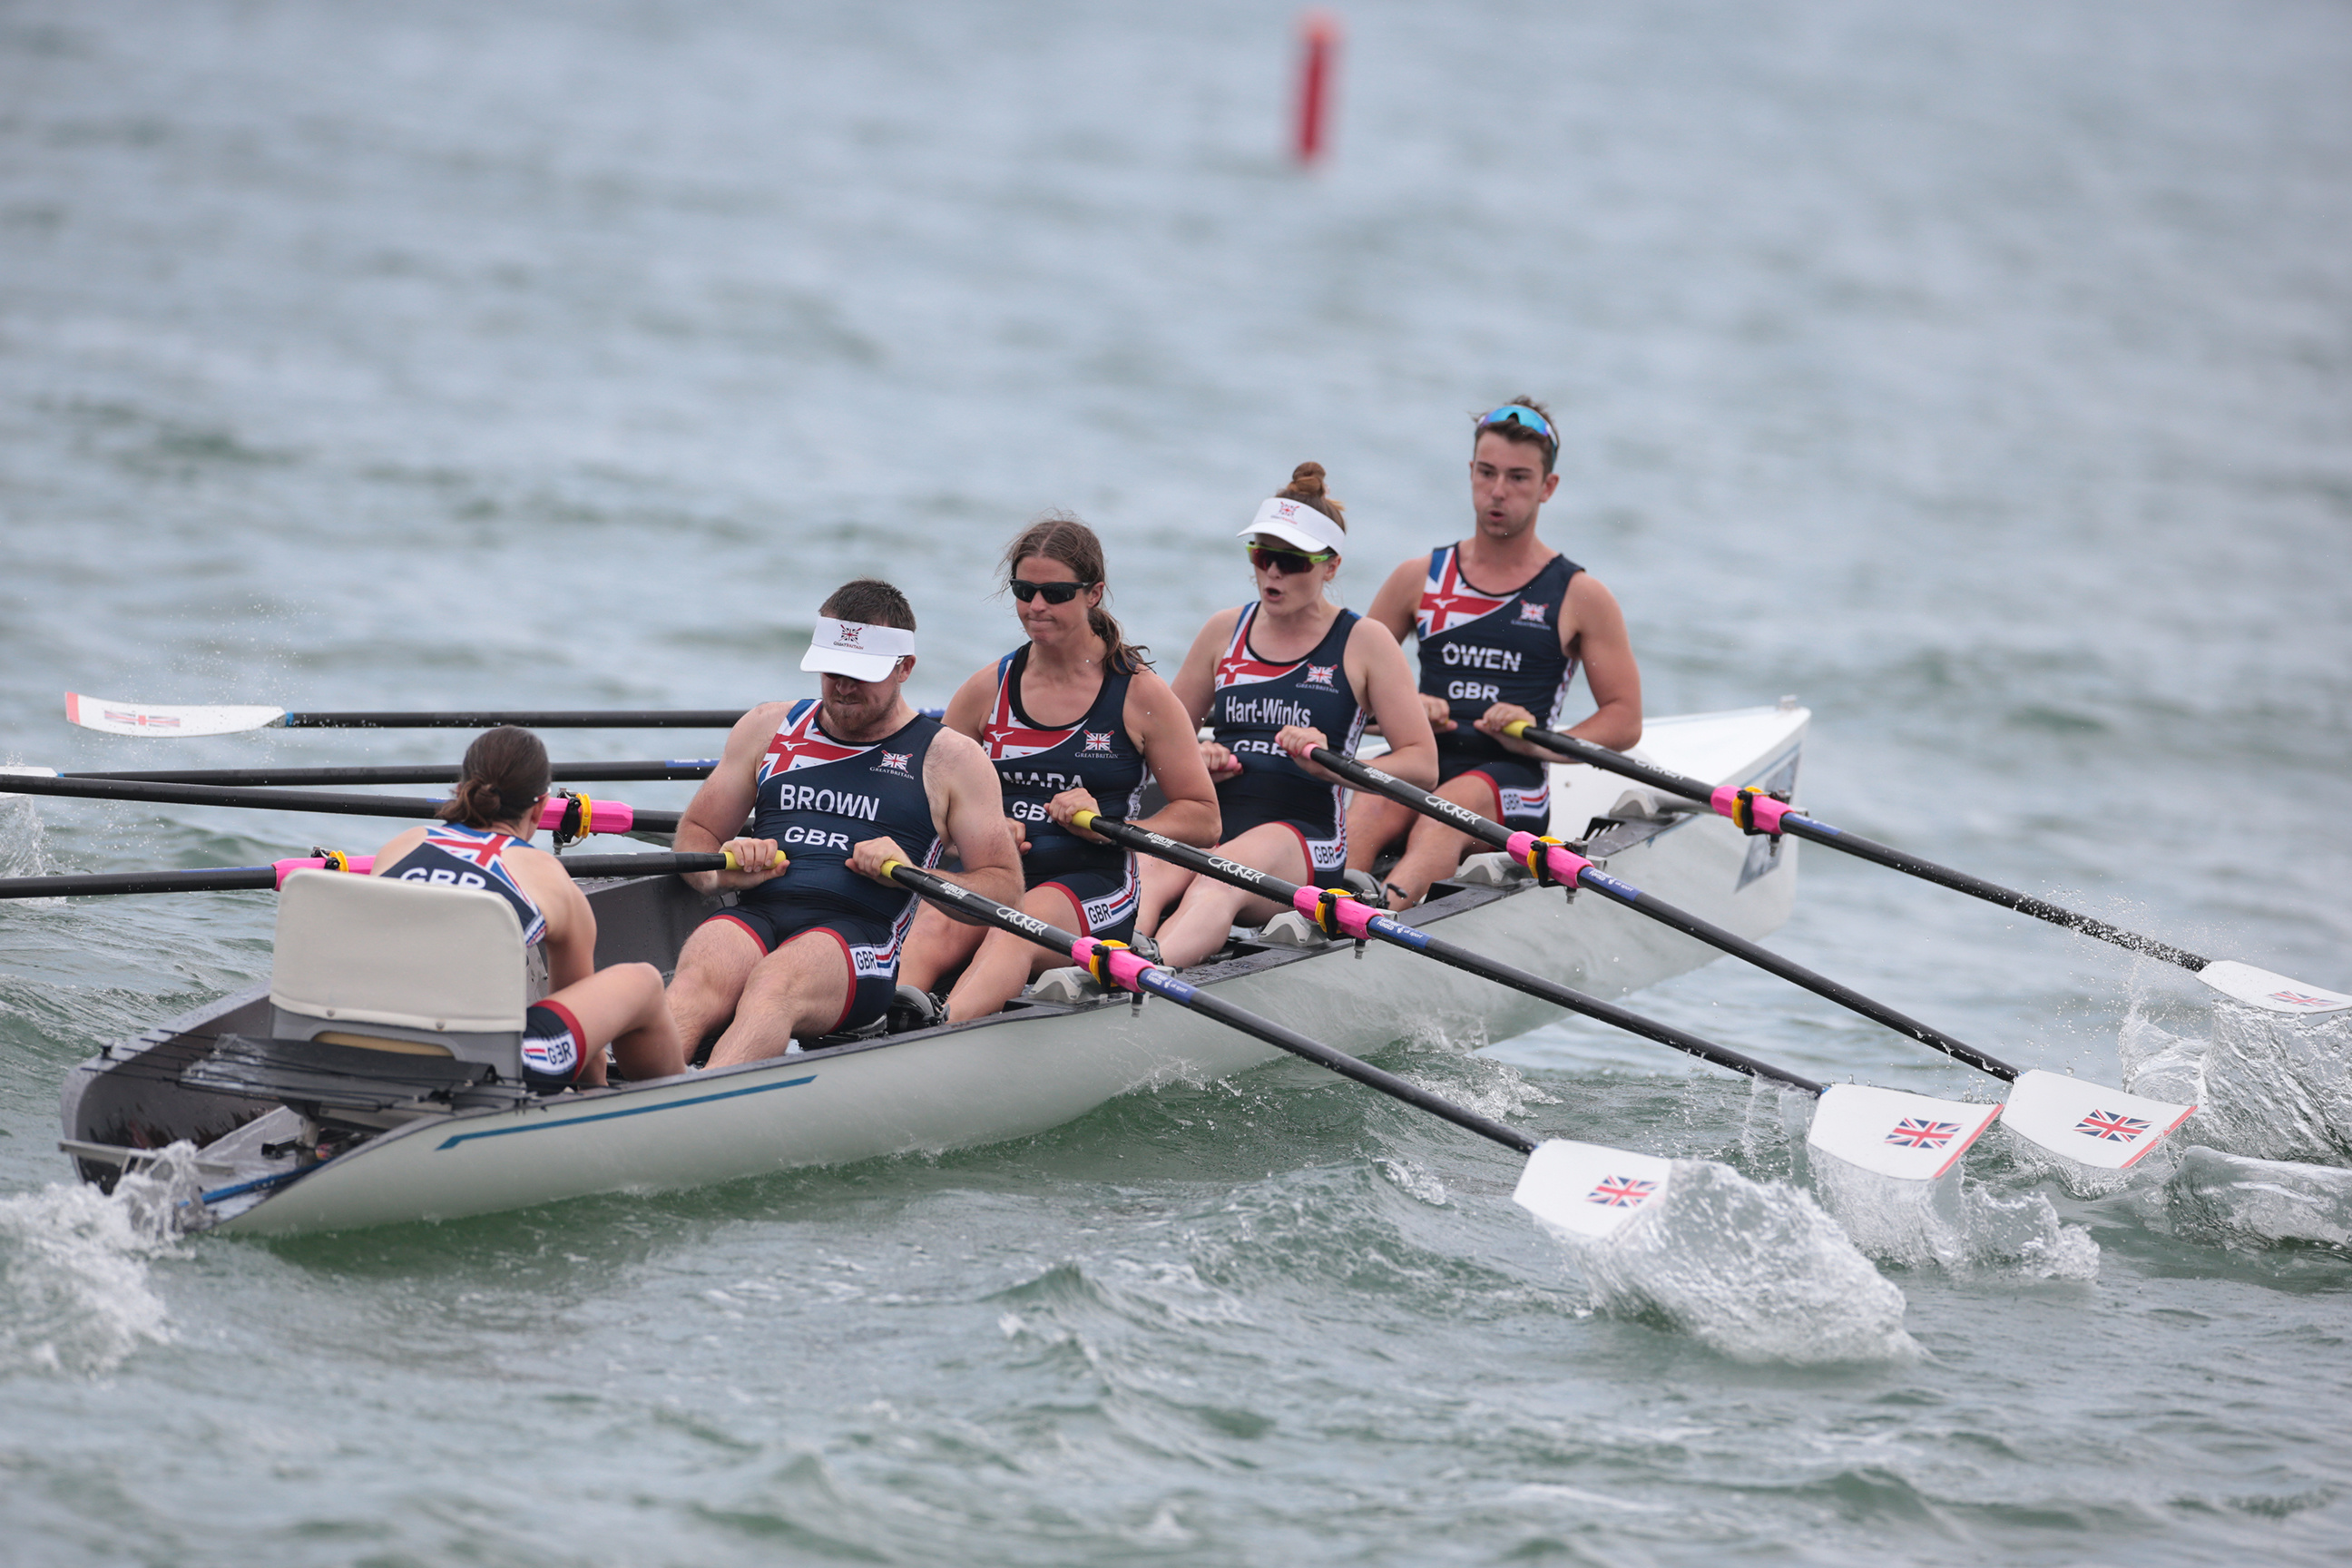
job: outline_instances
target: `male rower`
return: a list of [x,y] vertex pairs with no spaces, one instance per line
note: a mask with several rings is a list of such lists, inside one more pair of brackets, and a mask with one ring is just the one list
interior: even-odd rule
[[779,1056],[795,1041],[863,1026],[884,1016],[894,993],[898,953],[919,897],[881,878],[887,860],[929,868],[951,847],[964,868],[950,880],[1016,907],[1024,898],[1021,867],[1004,816],[997,773],[978,743],[913,710],[901,690],[915,664],[915,618],[906,597],[889,583],[862,578],[838,588],[824,604],[801,669],[822,674],[821,699],[761,704],[733,725],[719,764],[685,812],[674,842],[678,852],[730,851],[743,869],[689,874],[698,891],[740,889],[738,905],[709,916],[687,940],[667,996],[688,1052],[724,1025],[709,1061],[713,1068]]
[[[1401,563],[1383,583],[1367,614],[1400,638],[1418,635],[1421,696],[1437,735],[1440,795],[1507,826],[1540,835],[1548,830],[1550,801],[1546,752],[1502,732],[1514,720],[1550,728],[1580,663],[1596,709],[1567,732],[1621,752],[1637,744],[1642,732],[1640,678],[1619,605],[1601,584],[1540,538],[1538,513],[1558,489],[1559,435],[1547,409],[1521,396],[1478,419],[1469,468],[1475,525],[1470,536]],[[1433,882],[1453,873],[1473,838],[1385,798],[1360,791],[1349,814],[1349,865],[1368,870],[1383,851],[1402,845],[1401,858],[1387,876],[1396,908],[1418,903]]]

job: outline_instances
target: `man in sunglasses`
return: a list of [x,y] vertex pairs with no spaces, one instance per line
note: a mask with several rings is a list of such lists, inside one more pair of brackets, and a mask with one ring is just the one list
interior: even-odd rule
[[[1559,437],[1549,412],[1524,396],[1487,412],[1476,422],[1470,471],[1475,525],[1470,536],[1402,563],[1386,579],[1366,614],[1402,639],[1410,632],[1419,638],[1420,691],[1437,737],[1442,795],[1515,829],[1545,834],[1550,808],[1547,752],[1501,733],[1515,720],[1553,729],[1580,664],[1596,709],[1567,732],[1621,752],[1638,742],[1642,731],[1640,677],[1621,610],[1607,588],[1539,538],[1537,514],[1558,489]],[[1399,908],[1420,901],[1431,883],[1453,873],[1474,839],[1381,797],[1360,793],[1350,812],[1349,864],[1367,869],[1384,850],[1401,847],[1401,857],[1388,877]]]
[[698,891],[740,890],[737,906],[711,914],[685,942],[668,994],[669,1011],[689,1052],[723,1026],[709,1061],[714,1068],[782,1055],[793,1043],[863,1026],[883,1016],[894,994],[898,956],[919,900],[880,876],[887,860],[929,868],[951,847],[964,868],[950,879],[1000,902],[1020,904],[1024,879],[1006,826],[997,773],[976,742],[913,710],[901,690],[914,666],[914,614],[891,584],[860,578],[825,600],[801,669],[822,675],[821,698],[759,705],[733,726],[719,763],[684,814],[673,844],[681,852],[729,851],[742,869],[688,875]]

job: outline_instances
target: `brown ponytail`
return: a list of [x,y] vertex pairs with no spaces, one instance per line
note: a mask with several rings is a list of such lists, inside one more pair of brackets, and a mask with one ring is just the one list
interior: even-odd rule
[[1326,471],[1318,462],[1307,461],[1297,465],[1289,485],[1276,493],[1276,499],[1292,500],[1307,505],[1333,521],[1344,532],[1346,526],[1343,504],[1328,493],[1325,486]]
[[465,754],[460,777],[451,796],[436,814],[441,819],[480,829],[511,822],[549,791],[551,769],[543,742],[530,731],[512,726],[502,726],[486,731],[472,742]]
[[[1039,556],[1066,565],[1079,583],[1102,585],[1108,599],[1107,572],[1101,542],[1089,526],[1071,512],[1055,510],[1042,514],[1009,544],[1001,565],[1008,582],[1023,560]],[[1150,667],[1147,647],[1126,642],[1119,625],[1100,604],[1088,607],[1088,628],[1103,641],[1108,651],[1106,665],[1111,672],[1128,675]]]

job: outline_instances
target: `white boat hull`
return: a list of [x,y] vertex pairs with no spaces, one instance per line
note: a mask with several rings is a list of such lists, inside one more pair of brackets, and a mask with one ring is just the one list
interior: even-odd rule
[[[604,1192],[688,1187],[785,1169],[987,1144],[1033,1135],[1081,1116],[1115,1097],[1171,1082],[1205,1083],[1261,1064],[1277,1053],[1250,1037],[1166,1002],[1108,997],[1074,1006],[1019,1005],[996,1017],[666,1080],[409,1121],[271,1189],[217,1199],[205,1218],[226,1233],[279,1234],[461,1216]],[[1523,1032],[1561,1015],[1549,1005],[1391,946],[1263,949],[1186,974],[1220,996],[1359,1055],[1423,1035],[1471,1047]],[[1473,949],[1601,996],[1617,996],[1709,961],[1714,951],[1605,900],[1524,885],[1446,893],[1409,917]],[[206,1142],[257,1107],[176,1088],[176,1068],[219,1032],[267,1033],[250,993],[85,1063],[66,1088],[66,1135],[89,1146],[185,1138]],[[1750,939],[1781,925],[1793,904],[1796,842],[1785,841],[1774,858],[1720,817],[1685,816],[1596,839],[1612,874]],[[1658,721],[1643,751],[1664,764],[1723,783],[1792,777],[1808,715],[1797,708]],[[674,879],[644,879],[599,889],[602,961],[661,954],[664,968],[702,906]],[[1625,793],[1610,776],[1562,766],[1555,777],[1555,834],[1573,838]],[[84,1174],[99,1180],[110,1167],[84,1159]]]

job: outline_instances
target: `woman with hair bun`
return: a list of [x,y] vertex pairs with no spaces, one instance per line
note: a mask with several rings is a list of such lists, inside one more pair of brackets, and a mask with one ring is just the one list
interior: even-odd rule
[[549,795],[551,770],[544,744],[529,730],[505,725],[482,733],[467,749],[455,793],[439,811],[440,823],[402,832],[377,851],[373,874],[421,883],[485,890],[506,899],[516,910],[526,946],[541,951],[553,990],[528,1008],[521,1051],[526,1082],[541,1094],[604,1084],[607,1043],[624,1077],[639,1080],[683,1073],[687,1058],[665,1001],[661,973],[650,963],[632,963],[594,969],[597,921],[588,900],[555,857],[530,846]]
[[[1156,777],[1167,805],[1137,826],[1202,847],[1219,837],[1217,800],[1183,706],[1105,608],[1107,570],[1099,538],[1076,516],[1056,511],[1041,516],[1011,542],[1001,564],[1026,643],[966,679],[945,710],[944,724],[981,742],[998,772],[1011,833],[1024,868],[1027,914],[1106,941],[1129,938],[1140,895],[1135,855],[1071,823],[1080,809],[1123,820],[1135,817],[1147,778]],[[929,992],[959,963],[966,966],[946,1000],[947,1022],[993,1015],[1055,957],[1021,937],[954,922],[925,904],[900,958],[900,983]]]
[[[1344,509],[1327,490],[1322,465],[1307,461],[1243,531],[1257,591],[1253,603],[1213,616],[1196,638],[1172,687],[1193,721],[1213,726],[1216,738],[1199,746],[1217,789],[1224,836],[1218,855],[1294,882],[1315,885],[1335,881],[1347,861],[1345,789],[1340,780],[1305,757],[1318,746],[1353,756],[1367,719],[1379,723],[1391,748],[1382,770],[1424,788],[1436,782],[1436,743],[1411,669],[1392,632],[1328,598],[1345,540]],[[1167,963],[1196,964],[1223,945],[1233,922],[1265,921],[1277,907],[1266,900],[1155,859],[1145,866],[1141,931],[1154,932]]]

